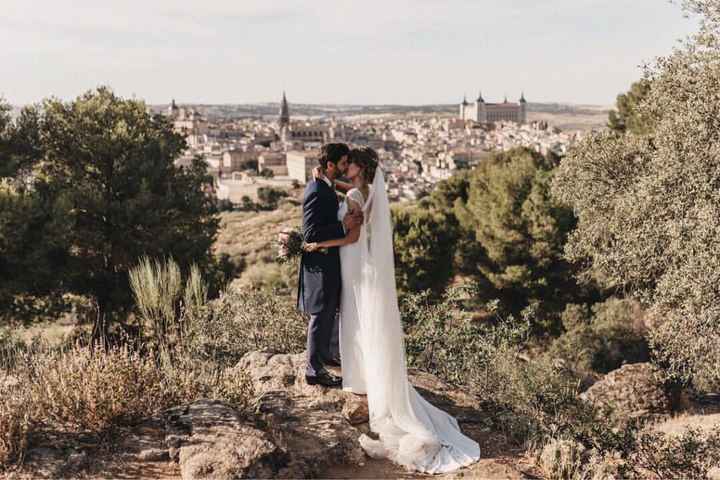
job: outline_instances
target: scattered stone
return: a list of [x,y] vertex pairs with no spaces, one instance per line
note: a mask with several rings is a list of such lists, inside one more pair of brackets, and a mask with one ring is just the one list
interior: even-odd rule
[[[169,450],[167,449],[149,448],[151,449],[142,450],[137,456],[138,459],[142,461],[155,462],[169,461],[170,457]],[[179,457],[179,449],[178,451],[178,459]]]
[[358,398],[347,400],[342,411],[344,418],[352,425],[357,425],[369,422],[369,414],[367,398],[358,396]]
[[582,394],[581,398],[598,407],[610,407],[616,419],[646,418],[670,413],[672,404],[671,399],[660,378],[659,371],[651,363],[638,363],[624,366],[608,374]]

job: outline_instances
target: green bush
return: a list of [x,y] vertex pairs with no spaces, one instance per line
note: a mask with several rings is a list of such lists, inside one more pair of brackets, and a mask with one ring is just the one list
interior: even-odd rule
[[569,304],[561,316],[565,333],[551,343],[548,353],[552,358],[561,358],[580,372],[590,372],[607,373],[625,364],[649,361],[649,349],[640,306],[637,301],[612,298],[604,302],[593,305],[591,309],[581,305]]
[[526,309],[524,317],[518,320],[500,315],[497,301],[485,306],[489,318],[481,323],[463,309],[463,301],[473,295],[474,287],[450,288],[439,302],[433,302],[429,292],[409,295],[404,301],[402,308],[407,332],[406,345],[409,365],[435,374],[446,381],[461,385],[480,397],[488,410],[488,422],[495,428],[519,442],[540,442],[559,433],[574,431],[580,423],[583,430],[593,417],[592,409],[577,399],[579,381],[573,373],[543,358],[528,360],[521,350],[528,337],[534,311]]
[[558,168],[553,183],[553,198],[572,208],[579,219],[566,248],[566,258],[584,267],[584,278],[599,282],[606,287],[631,294],[644,303],[655,320],[649,334],[655,356],[677,381],[691,384],[700,390],[714,391],[720,388],[720,311],[717,305],[720,294],[720,250],[716,247],[720,225],[720,198],[718,194],[718,157],[715,146],[720,142],[720,104],[714,99],[720,88],[720,20],[718,0],[694,0],[684,2],[701,14],[701,31],[671,53],[648,67],[645,78],[652,84],[633,107],[632,116],[643,121],[652,119],[651,128],[619,135],[615,131],[591,134],[574,146]]

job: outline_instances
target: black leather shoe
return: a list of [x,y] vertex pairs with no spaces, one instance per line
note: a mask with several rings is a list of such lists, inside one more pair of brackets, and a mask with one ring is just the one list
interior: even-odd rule
[[327,371],[323,370],[315,376],[305,376],[306,380],[309,385],[321,385],[327,387],[337,387],[342,385],[342,378],[333,375]]

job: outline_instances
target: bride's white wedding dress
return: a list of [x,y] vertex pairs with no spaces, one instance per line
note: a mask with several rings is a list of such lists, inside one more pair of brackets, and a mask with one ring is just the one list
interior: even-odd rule
[[[340,342],[343,376],[343,387],[357,393],[367,392],[371,430],[380,436],[378,441],[364,435],[360,439],[361,446],[372,457],[387,458],[411,470],[432,474],[450,472],[476,462],[480,457],[479,444],[462,434],[456,419],[425,401],[408,381],[403,334],[396,290],[390,209],[382,170],[378,167],[369,197],[366,201],[358,190],[350,191],[347,196],[363,206],[365,221],[358,242],[341,248],[342,290],[340,328]],[[340,213],[348,208],[345,204]]]

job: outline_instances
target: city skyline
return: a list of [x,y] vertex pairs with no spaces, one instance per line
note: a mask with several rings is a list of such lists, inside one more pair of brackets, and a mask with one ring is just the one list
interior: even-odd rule
[[608,105],[642,75],[640,64],[669,53],[676,42],[695,30],[695,20],[684,18],[680,8],[663,0],[602,1],[598,0],[549,0],[540,5],[530,1],[413,0],[342,2],[288,0],[271,4],[253,0],[234,2],[217,0],[204,3],[201,9],[191,0],[143,2],[131,0],[110,7],[85,0],[74,1],[72,6],[41,0],[30,5],[19,0],[6,0],[0,31],[4,46],[0,58],[7,72],[0,87],[0,95],[14,105],[32,103],[52,95],[67,99],[100,85],[108,85],[122,96],[135,95],[152,104],[168,103],[173,96],[179,103],[275,103],[285,89],[292,104],[395,104],[400,105],[457,104],[465,93],[472,100],[480,89],[489,101],[515,100],[523,90],[529,101]]

